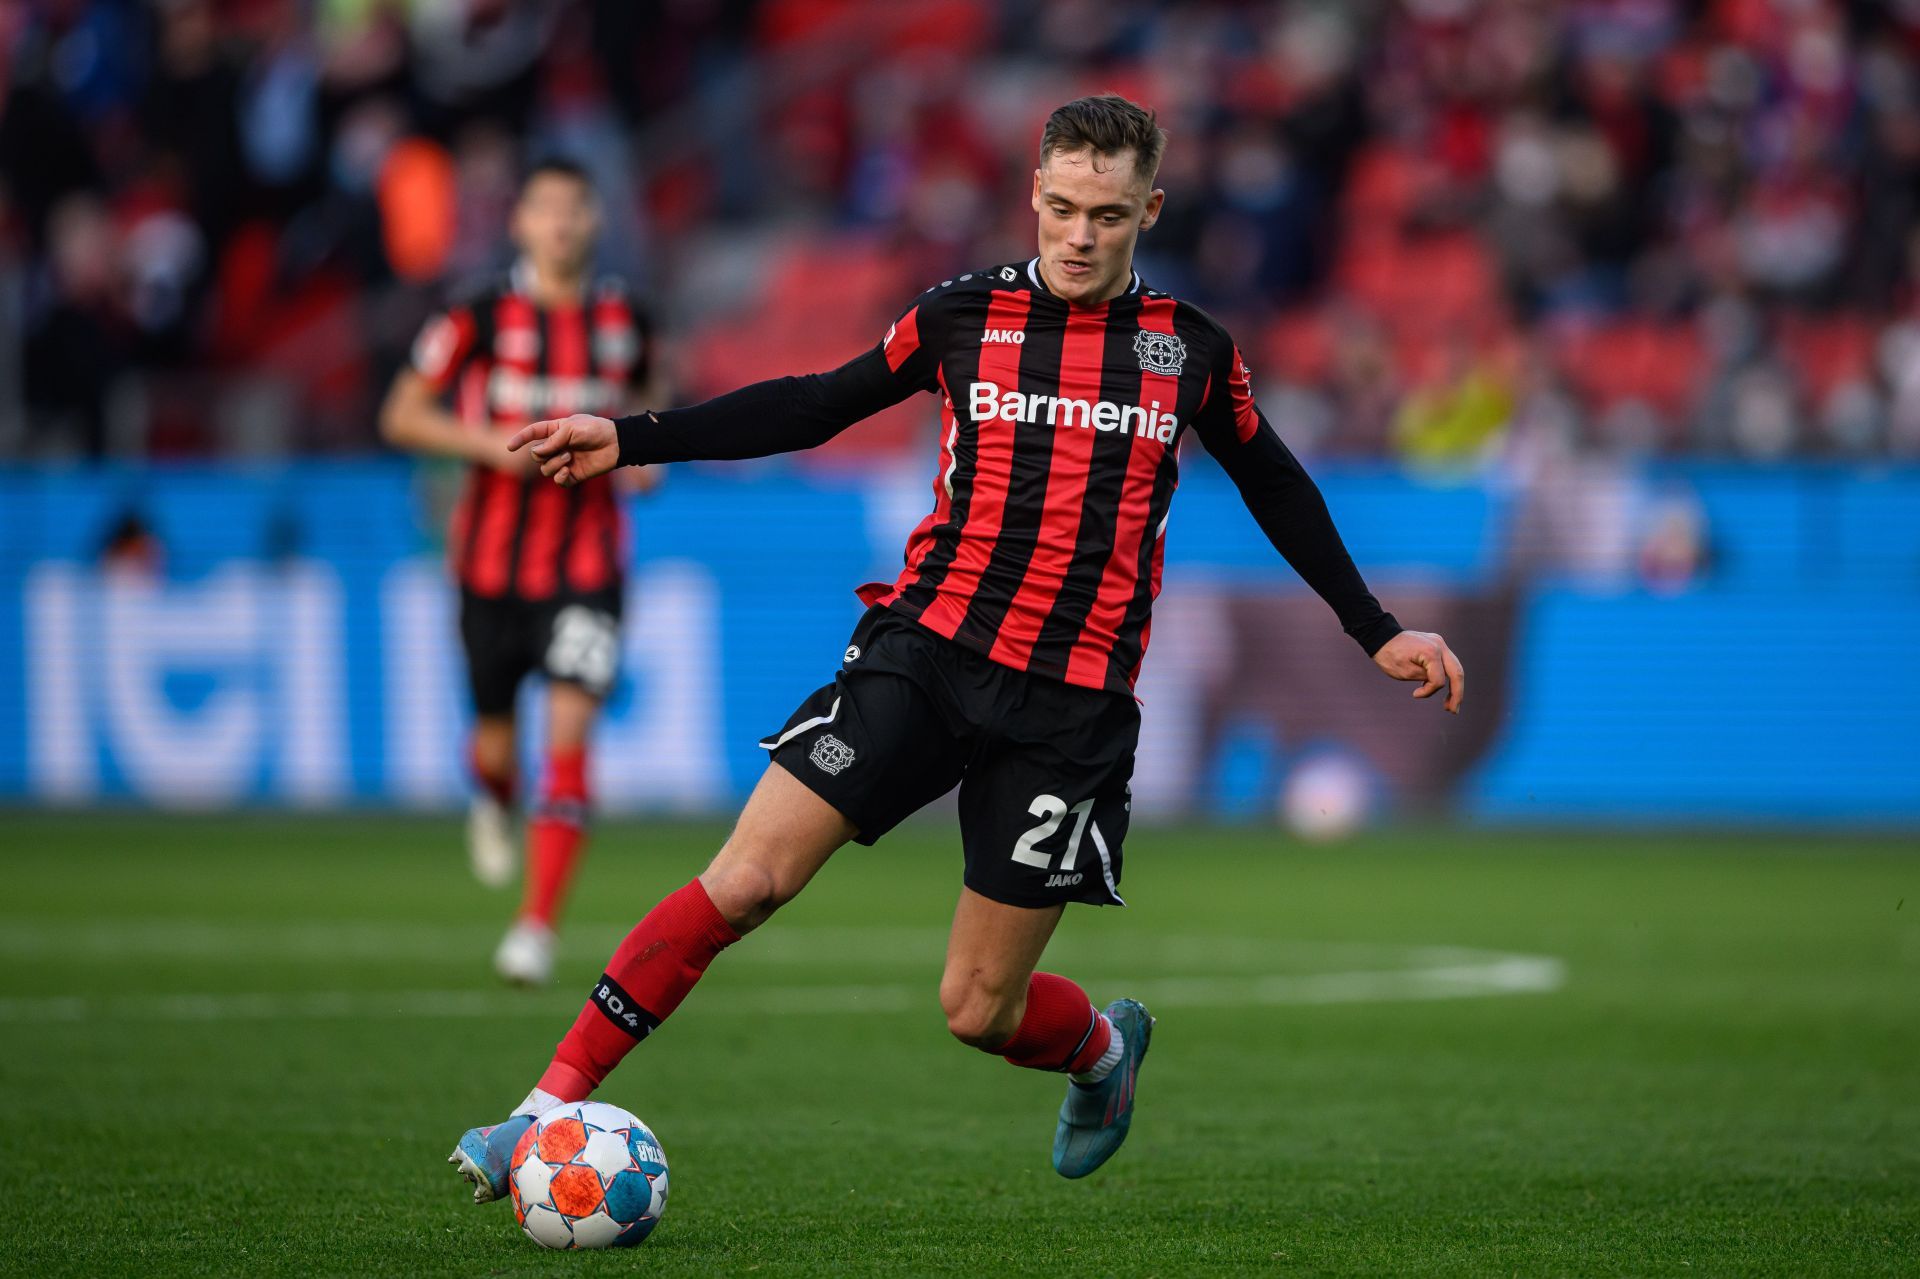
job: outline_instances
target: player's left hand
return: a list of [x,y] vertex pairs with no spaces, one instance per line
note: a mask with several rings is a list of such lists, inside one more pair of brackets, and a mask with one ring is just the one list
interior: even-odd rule
[[1415,690],[1413,696],[1418,699],[1429,698],[1444,687],[1448,690],[1444,708],[1457,715],[1464,698],[1465,680],[1463,667],[1439,634],[1405,630],[1382,646],[1373,657],[1376,665],[1392,678],[1406,682],[1421,681],[1421,687]]

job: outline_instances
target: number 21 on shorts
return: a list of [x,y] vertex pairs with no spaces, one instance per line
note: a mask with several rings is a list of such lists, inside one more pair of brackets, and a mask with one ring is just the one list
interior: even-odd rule
[[1070,807],[1061,798],[1050,794],[1040,794],[1032,801],[1027,811],[1043,820],[1020,836],[1011,855],[1013,860],[1044,870],[1051,869],[1051,855],[1038,850],[1037,846],[1052,836],[1071,812],[1075,822],[1059,869],[1064,872],[1074,870],[1080,846],[1095,801],[1092,797]]

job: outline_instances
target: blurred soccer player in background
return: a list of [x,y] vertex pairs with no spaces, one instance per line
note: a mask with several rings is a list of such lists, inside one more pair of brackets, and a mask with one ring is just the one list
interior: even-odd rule
[[615,486],[606,480],[563,490],[541,480],[537,466],[506,447],[512,433],[532,417],[570,412],[609,414],[660,398],[647,316],[621,280],[589,278],[601,212],[585,170],[566,160],[547,160],[529,171],[514,209],[511,232],[518,256],[511,269],[429,320],[414,345],[410,365],[398,374],[382,409],[381,432],[391,445],[421,455],[457,458],[472,464],[448,537],[451,565],[460,587],[460,627],[475,714],[470,761],[477,786],[466,833],[474,873],[492,887],[510,884],[519,857],[512,818],[518,789],[516,699],[521,680],[537,670],[547,679],[546,770],[527,828],[527,867],[518,915],[494,954],[495,969],[507,981],[537,986],[550,978],[558,914],[582,852],[589,805],[588,745],[596,717],[617,676],[622,605],[624,529]]
[[1182,439],[1191,428],[1233,481],[1262,531],[1384,673],[1460,709],[1465,675],[1439,635],[1403,630],[1366,589],[1316,487],[1257,407],[1237,344],[1210,316],[1144,283],[1132,268],[1136,237],[1157,221],[1165,195],[1153,185],[1165,136],[1149,111],[1110,95],[1077,100],[1054,111],[1043,130],[1031,195],[1040,251],[1030,259],[957,276],[924,292],[873,348],[833,372],[762,382],[688,408],[622,419],[580,415],[532,424],[515,437],[563,487],[589,483],[618,465],[751,457],[810,447],[920,390],[941,395],[944,413],[931,512],[910,537],[899,579],[860,590],[869,609],[854,631],[839,672],[764,742],[772,760],[723,848],[700,876],[659,903],[622,943],[533,1091],[506,1122],[466,1133],[451,1158],[483,1201],[504,1196],[513,1144],[538,1112],[588,1096],[623,1057],[679,1005],[717,954],[789,902],[848,839],[868,844],[957,784],[965,871],[939,994],[953,1036],[1018,1066],[1068,1073],[1051,1159],[1061,1176],[1084,1177],[1113,1156],[1126,1136],[1154,1023],[1140,1002],[1122,997],[1100,1011],[1072,979],[1035,970],[1067,903],[1123,904],[1119,891],[1140,712],[1132,693],[1148,641]]

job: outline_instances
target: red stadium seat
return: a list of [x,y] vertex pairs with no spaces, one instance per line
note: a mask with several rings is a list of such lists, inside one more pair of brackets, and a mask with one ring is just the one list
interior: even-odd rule
[[1820,317],[1786,316],[1781,319],[1778,332],[1779,347],[1784,358],[1800,378],[1814,404],[1820,404],[1841,383],[1872,377],[1877,333],[1865,317],[1855,314]]
[[1640,320],[1627,320],[1570,329],[1557,342],[1563,370],[1571,384],[1597,408],[1603,409],[1627,399],[1642,399],[1668,418],[1685,412],[1697,398],[1709,364],[1699,333],[1693,325]]
[[851,35],[876,47],[875,52],[931,51],[958,58],[983,49],[994,35],[994,15],[985,0],[920,0],[904,5],[894,0],[775,0],[761,8],[756,33],[763,48],[777,49],[783,46],[829,42],[845,44]]
[[1424,161],[1410,151],[1387,144],[1374,144],[1363,148],[1354,160],[1343,202],[1348,228],[1363,224],[1398,228],[1427,184]]
[[1330,374],[1335,347],[1332,327],[1326,314],[1320,309],[1303,307],[1287,311],[1268,323],[1258,338],[1257,371],[1268,371],[1288,381],[1311,384],[1324,380]]
[[[834,368],[877,342],[898,311],[912,299],[901,282],[918,278],[883,249],[862,238],[848,237],[824,242],[802,241],[785,250],[770,271],[766,286],[745,314],[725,316],[691,336],[687,345],[685,397],[702,399],[756,380]],[[915,434],[931,417],[930,404],[915,400],[860,425],[805,458],[842,461],[848,456],[896,451],[913,443]]]
[[1500,307],[1498,282],[1491,256],[1475,235],[1465,230],[1405,237],[1380,229],[1350,231],[1345,239],[1336,270],[1337,284],[1386,317],[1414,316],[1442,325],[1485,314]]

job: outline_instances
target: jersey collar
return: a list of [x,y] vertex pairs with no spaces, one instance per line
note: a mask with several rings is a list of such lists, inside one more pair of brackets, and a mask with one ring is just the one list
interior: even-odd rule
[[[525,255],[515,256],[509,271],[509,284],[512,291],[525,297],[532,297],[535,289],[536,279],[533,266]],[[583,272],[581,287],[575,291],[575,299],[584,299],[588,291],[586,276]]]
[[[1027,274],[1033,286],[1038,292],[1051,296],[1055,296],[1045,283],[1038,269],[1038,259],[1037,255],[1027,263]],[[1132,271],[1129,286],[1120,296],[1136,293],[1142,289],[1143,283],[1137,271]]]
[[535,286],[535,274],[530,261],[523,256],[515,258],[510,269],[509,276],[510,286],[514,292],[530,296]]

